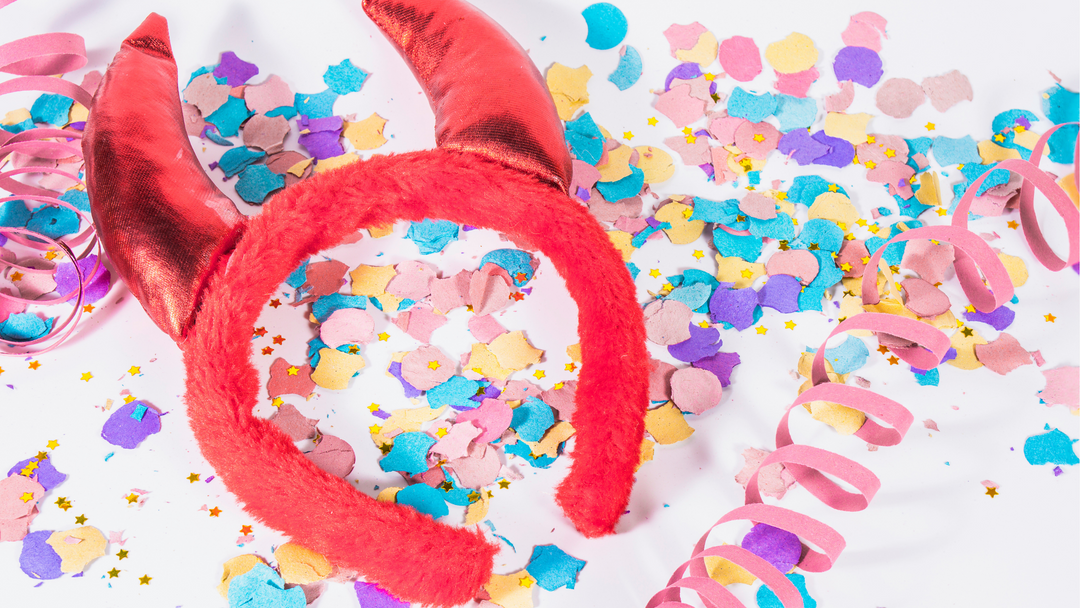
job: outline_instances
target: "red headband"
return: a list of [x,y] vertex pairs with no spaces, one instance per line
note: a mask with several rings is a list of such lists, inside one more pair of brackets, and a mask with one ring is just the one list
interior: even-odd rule
[[[461,604],[473,598],[490,577],[496,548],[476,532],[443,525],[407,507],[378,502],[314,466],[275,426],[251,414],[260,387],[251,359],[249,333],[265,301],[295,267],[312,254],[337,245],[361,228],[428,217],[497,230],[549,256],[578,306],[582,364],[572,424],[577,431],[571,471],[559,486],[556,499],[576,527],[588,537],[612,533],[628,502],[644,430],[648,375],[642,315],[628,269],[593,216],[564,193],[570,168],[560,124],[540,76],[521,48],[487,16],[459,0],[366,1],[363,8],[399,47],[425,88],[436,114],[438,150],[376,157],[316,176],[279,193],[246,223],[200,169],[183,127],[174,64],[164,19],[153,14],[125,41],[100,86],[84,137],[88,191],[101,238],[118,271],[155,321],[184,349],[189,419],[203,454],[249,513],[348,570],[353,570],[405,600],[436,605]],[[470,90],[469,73],[499,73],[505,87],[490,96]]]

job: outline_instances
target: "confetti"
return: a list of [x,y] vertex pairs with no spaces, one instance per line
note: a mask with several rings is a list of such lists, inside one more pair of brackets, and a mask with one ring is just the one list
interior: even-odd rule
[[122,406],[112,413],[102,428],[101,435],[108,443],[127,449],[134,449],[149,436],[158,433],[161,429],[160,414],[156,409],[142,401],[133,401]]

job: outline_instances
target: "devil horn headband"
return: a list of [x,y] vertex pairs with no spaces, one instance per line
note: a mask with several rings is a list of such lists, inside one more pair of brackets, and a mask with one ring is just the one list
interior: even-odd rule
[[[438,149],[362,160],[297,184],[276,195],[256,217],[245,221],[200,169],[185,132],[176,85],[177,73],[164,18],[152,14],[124,43],[99,88],[83,141],[91,206],[106,249],[123,278],[155,322],[178,342],[184,353],[189,420],[204,456],[249,513],[348,571],[354,571],[407,601],[438,605],[461,604],[473,598],[490,577],[497,546],[487,543],[479,532],[443,525],[410,508],[376,501],[316,467],[274,425],[252,415],[260,386],[251,361],[249,331],[267,298],[304,258],[340,243],[359,229],[427,217],[496,230],[549,256],[577,304],[582,363],[572,423],[576,430],[573,463],[555,498],[569,518],[586,537],[610,534],[628,502],[644,430],[648,375],[642,315],[629,272],[604,231],[586,209],[566,196],[570,163],[559,122],[541,77],[518,44],[487,16],[460,0],[367,0],[363,8],[399,49],[421,82],[435,112]],[[495,90],[476,91],[473,75],[494,75]]]

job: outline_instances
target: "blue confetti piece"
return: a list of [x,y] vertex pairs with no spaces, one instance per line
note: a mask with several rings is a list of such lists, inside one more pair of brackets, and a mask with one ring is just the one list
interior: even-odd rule
[[722,223],[727,224],[735,220],[739,213],[738,207],[739,201],[735,199],[730,199],[723,201],[715,201],[698,197],[693,197],[693,215],[689,218],[691,221],[698,220],[714,223]]
[[294,118],[299,114],[295,106],[282,106],[277,108],[273,109],[266,113],[267,118],[268,117],[284,116],[288,121]]
[[378,462],[384,472],[401,471],[411,475],[422,473],[428,470],[427,459],[428,450],[436,443],[435,439],[423,432],[406,432],[395,436],[391,451]]
[[707,304],[712,292],[711,288],[708,284],[702,283],[695,283],[697,284],[686,285],[678,287],[670,292],[664,299],[682,302],[692,309],[697,309]]
[[619,63],[615,70],[608,76],[608,80],[616,85],[620,91],[624,91],[632,86],[639,80],[643,70],[643,64],[639,53],[633,46],[626,46],[621,54]]
[[976,192],[976,196],[981,196],[989,189],[999,185],[1003,185],[1009,181],[1010,175],[1009,170],[999,169],[993,169],[998,163],[987,165],[975,163],[968,163],[963,166],[961,172],[967,180],[962,189],[965,190],[977,179],[985,173],[990,173],[980,185]]
[[797,238],[790,242],[790,248],[809,249],[810,244],[817,244],[820,250],[838,253],[843,243],[844,236],[843,232],[834,222],[820,218],[810,220],[806,222]]
[[523,458],[531,467],[545,469],[555,462],[555,459],[542,454],[535,458],[531,453],[531,449],[524,441],[520,441],[512,445],[505,446],[505,452]]
[[939,386],[940,374],[937,368],[929,370],[921,371],[916,370],[913,368],[914,375],[917,382],[920,386]]
[[935,137],[933,141],[933,154],[939,165],[943,167],[968,163],[981,163],[981,158],[979,154],[977,144],[972,136],[968,135],[962,138]]
[[443,497],[444,492],[422,483],[418,483],[406,487],[399,491],[396,496],[397,503],[409,506],[436,519],[440,518],[449,514],[449,510]]
[[131,418],[135,420],[142,421],[148,409],[146,405],[139,403],[135,408],[130,415]]
[[208,125],[203,131],[203,134],[206,138],[219,145],[227,147],[231,147],[235,144],[217,134],[217,128],[212,125]]
[[779,130],[784,133],[797,129],[805,129],[810,127],[815,121],[818,109],[816,100],[812,98],[799,98],[784,94],[776,95],[776,107],[774,114],[780,123]]
[[50,318],[43,320],[33,313],[11,313],[4,322],[0,323],[0,339],[15,342],[23,342],[37,339],[51,331],[54,319]]
[[728,116],[740,117],[755,123],[762,121],[776,111],[778,102],[775,96],[768,92],[758,95],[754,95],[737,86],[733,90],[728,101]]
[[[795,585],[802,597],[804,608],[817,608],[817,602],[810,596],[806,588],[805,576],[797,573],[785,574],[785,577]],[[756,596],[756,600],[759,608],[783,608],[783,605],[776,594],[767,586],[764,585],[759,588]]]
[[441,498],[446,502],[458,506],[467,506],[473,502],[469,497],[473,492],[472,488],[462,488],[457,485],[457,481],[453,478],[445,467],[441,468],[446,478],[446,482],[450,483],[451,489],[447,490],[442,487],[437,488],[442,492]]
[[13,200],[0,204],[0,226],[7,227],[25,227],[27,223],[33,215],[23,200]]
[[[889,266],[894,266],[899,265],[901,261],[906,248],[907,241],[900,241],[889,244],[886,248],[881,257]],[[868,251],[872,256],[887,240],[877,236],[872,236],[864,242]]]
[[35,128],[32,118],[27,118],[20,122],[9,125],[0,124],[0,129],[15,134]]
[[553,411],[549,405],[534,397],[527,397],[518,407],[514,408],[510,427],[514,429],[522,440],[532,442],[537,442],[541,440],[546,432],[555,422]]
[[369,74],[353,65],[350,59],[346,59],[337,65],[329,66],[323,76],[323,80],[330,90],[339,95],[343,95],[360,91]]
[[525,569],[531,577],[535,579],[542,589],[553,591],[563,587],[574,589],[578,574],[586,564],[585,560],[580,560],[569,555],[555,545],[535,546]]
[[446,405],[457,406],[461,408],[472,409],[478,406],[478,402],[472,400],[482,385],[479,381],[470,380],[462,376],[455,375],[450,377],[447,381],[428,390],[426,394],[429,407],[438,408]]
[[272,569],[262,563],[258,563],[251,570],[233,578],[228,587],[229,608],[306,608],[306,599],[303,589],[297,586],[285,590],[283,579]]
[[[1058,83],[1043,93],[1042,110],[1049,120],[1056,124],[1080,121],[1080,94],[1066,89]],[[1074,150],[1080,127],[1073,125],[1060,128],[1049,137],[1047,144],[1049,148],[1049,160],[1056,163],[1069,164],[1074,162]]]
[[[869,357],[869,349],[861,339],[849,335],[840,346],[825,349],[825,358],[831,365],[836,374],[847,374],[861,368],[867,361]],[[807,347],[806,351],[810,353],[816,353],[817,349]]]
[[296,93],[294,96],[294,106],[296,110],[300,115],[304,115],[311,119],[323,118],[327,118],[333,115],[333,105],[339,95],[332,90],[328,89],[317,94],[306,94]]
[[635,264],[631,262],[627,262],[626,265],[631,274],[632,280],[636,280],[641,270]]
[[565,139],[573,154],[580,160],[592,165],[598,163],[602,156],[604,139],[603,135],[589,113],[585,112],[578,118],[566,123]]
[[235,97],[229,96],[227,101],[219,108],[205,118],[206,122],[215,126],[222,137],[233,137],[238,135],[240,125],[254,114],[248,109],[244,100]]
[[799,295],[799,308],[804,311],[811,310],[822,311],[822,300],[825,290],[840,282],[843,277],[844,272],[837,268],[829,251],[817,250],[810,251],[818,260],[819,272],[810,284],[805,287]]
[[238,181],[235,187],[238,195],[245,201],[252,204],[262,204],[269,194],[285,187],[285,179],[283,175],[276,174],[265,165],[261,164],[247,167],[240,172]]
[[[533,265],[533,257],[527,252],[517,249],[498,249],[487,253],[481,259],[479,268],[483,268],[487,263],[493,263],[505,270],[511,278],[515,286],[522,287],[533,277],[534,270]],[[525,276],[519,279],[519,275]]]
[[[1000,113],[993,118],[992,123],[992,130],[996,133],[1000,133],[1008,129],[1012,129],[1018,125],[1030,126],[1031,122],[1038,122],[1039,118],[1033,113],[1029,111],[1021,109],[1011,109]],[[1000,146],[1002,142],[994,142]],[[1026,121],[1026,124],[1021,121]]]
[[449,243],[458,239],[459,229],[458,225],[447,220],[439,220],[433,221],[426,218],[420,222],[412,222],[405,237],[416,243],[421,254],[430,254],[442,251]]
[[670,223],[666,222],[662,222],[657,225],[650,225],[634,236],[631,240],[631,245],[635,248],[641,248],[649,238],[654,234],[664,229],[670,229],[671,227]]
[[628,28],[628,24],[625,16],[620,9],[611,4],[602,2],[591,5],[581,12],[586,22],[588,29],[586,43],[594,49],[605,50],[613,48],[625,38]]
[[294,289],[298,289],[307,282],[306,274],[307,267],[311,260],[305,260],[287,277],[285,283]]
[[[921,204],[915,196],[905,200],[900,195],[894,195],[894,199],[897,203],[900,215],[913,218],[918,218],[922,213],[934,207],[930,205]],[[885,208],[879,208],[879,214],[886,216],[892,214],[891,210],[886,209],[887,213],[880,212]],[[912,186],[912,193],[917,192],[920,187],[918,184]]]
[[1051,430],[1048,424],[1043,428],[1049,432],[1027,438],[1024,445],[1024,456],[1030,465],[1053,464],[1074,465],[1080,463],[1073,446],[1078,440],[1072,439],[1057,428]]
[[78,210],[88,213],[90,212],[89,198],[88,193],[84,190],[72,189],[67,191],[58,197],[59,200],[69,203]]
[[754,185],[760,185],[760,171],[747,171],[747,175],[749,184]]
[[748,228],[751,234],[755,236],[789,241],[795,237],[795,227],[791,216],[783,212],[779,212],[775,218],[768,220],[763,220],[752,217],[748,217],[749,226]]
[[713,237],[714,245],[722,257],[739,257],[748,262],[756,262],[762,252],[763,241],[761,237],[752,235],[733,235],[722,229],[718,228],[713,230]]
[[227,177],[231,177],[239,173],[250,165],[261,160],[266,156],[265,152],[260,151],[245,147],[238,147],[229,150],[224,153],[218,162],[218,165]]
[[809,207],[813,204],[817,197],[824,193],[834,191],[847,196],[846,192],[843,188],[816,175],[802,175],[794,178],[792,184],[787,193],[789,201],[802,204]]
[[313,305],[312,313],[321,324],[335,311],[348,308],[366,309],[368,301],[367,296],[354,296],[336,293],[318,298]]
[[74,101],[67,97],[56,94],[43,94],[36,99],[31,108],[31,118],[34,123],[45,123],[56,126],[62,126],[67,125],[70,109]]
[[598,182],[595,187],[608,202],[615,202],[635,196],[639,193],[644,185],[644,172],[640,169],[631,165],[629,168],[632,174],[612,182]]
[[77,232],[80,224],[80,219],[77,213],[67,208],[49,205],[43,205],[34,211],[26,225],[27,229],[54,239]]

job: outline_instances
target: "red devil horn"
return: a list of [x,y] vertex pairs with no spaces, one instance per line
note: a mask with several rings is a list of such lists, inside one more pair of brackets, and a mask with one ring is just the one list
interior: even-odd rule
[[563,136],[563,129],[545,82],[523,48],[491,18],[469,4],[456,0],[364,0],[363,9],[398,49],[425,91],[435,115],[436,144],[443,149],[471,151],[531,175],[566,192],[570,184],[571,162]]
[[170,45],[166,19],[153,13],[124,42],[99,87],[83,140],[87,185],[93,217],[104,246],[121,277],[157,325],[178,342],[192,322],[201,291],[216,265],[232,248],[245,223],[232,201],[219,191],[200,167],[185,130],[177,84],[177,70]]

